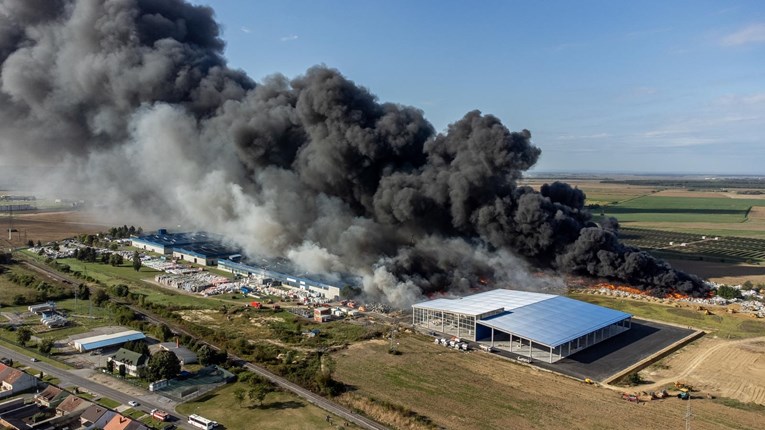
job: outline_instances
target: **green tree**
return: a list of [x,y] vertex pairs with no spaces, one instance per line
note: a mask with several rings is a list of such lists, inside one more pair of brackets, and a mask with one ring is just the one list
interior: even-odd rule
[[118,372],[120,376],[124,378],[126,375],[126,367],[124,364],[120,364],[118,368]]
[[263,383],[259,383],[249,390],[248,395],[251,401],[258,401],[258,405],[262,407],[263,401],[269,392],[271,391],[269,386]]
[[129,293],[129,288],[127,285],[123,284],[119,284],[115,286],[114,285],[113,290],[114,294],[118,297],[127,297]]
[[27,246],[31,248],[32,247],[34,247],[34,241],[30,239],[29,241],[28,239]]
[[22,346],[25,346],[27,342],[29,342],[31,339],[32,334],[31,330],[27,327],[22,327],[17,330],[17,339],[18,343]]
[[643,383],[644,381],[642,377],[639,373],[635,372],[634,373],[630,373],[627,377],[628,384],[629,383],[633,385],[638,385]]
[[40,240],[38,240],[36,245],[38,246],[36,247],[42,247],[42,244]]
[[38,345],[38,348],[41,353],[46,355],[50,354],[53,348],[54,344],[53,340],[49,338],[43,338]]
[[319,392],[323,394],[332,396],[338,394],[338,390],[340,386],[332,377],[335,369],[336,363],[328,354],[322,354],[318,357],[319,365],[319,369],[315,372],[314,381]]
[[114,371],[114,362],[110,359],[109,359],[106,364],[106,369],[109,373],[113,373]]
[[754,285],[749,279],[742,284],[742,289],[746,291],[749,291],[754,289]]
[[97,289],[92,300],[93,300],[93,304],[100,307],[106,302],[109,300],[109,295],[102,289]]
[[233,394],[235,398],[240,406],[242,408],[243,404],[245,396],[245,391],[243,388],[239,387],[234,390]]
[[135,271],[140,271],[142,264],[138,251],[134,251],[133,258],[132,257],[133,267]]
[[198,358],[201,365],[206,366],[213,364],[213,359],[214,351],[206,344],[201,346],[197,352]]
[[165,324],[159,324],[155,326],[154,333],[157,337],[159,339],[163,341],[167,341],[171,339],[174,335],[171,329]]
[[130,341],[124,344],[123,347],[124,348],[131,351],[148,356],[150,353],[148,345],[145,340],[141,339],[140,340]]
[[121,265],[124,263],[124,259],[121,254],[114,253],[110,255],[109,260],[109,264],[116,267]]
[[77,298],[78,298],[82,300],[88,300],[90,297],[90,290],[85,284],[81,283],[76,287],[76,292]]
[[152,355],[148,362],[147,371],[147,375],[154,381],[173,378],[178,375],[181,369],[180,362],[175,354],[169,351],[161,350]]
[[740,290],[736,288],[725,285],[721,285],[717,290],[717,296],[727,299],[741,298],[742,296]]

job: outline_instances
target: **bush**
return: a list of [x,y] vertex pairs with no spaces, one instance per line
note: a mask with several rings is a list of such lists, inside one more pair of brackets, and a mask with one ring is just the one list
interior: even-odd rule
[[627,377],[627,382],[632,385],[638,385],[644,382],[644,381],[642,377],[639,373],[635,372],[634,373],[630,373]]
[[740,290],[726,285],[721,285],[717,290],[717,296],[727,299],[741,298],[742,296]]

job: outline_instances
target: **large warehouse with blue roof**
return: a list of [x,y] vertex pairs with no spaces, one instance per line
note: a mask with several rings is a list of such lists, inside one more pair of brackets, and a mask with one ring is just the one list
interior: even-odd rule
[[413,322],[415,326],[474,341],[531,358],[553,362],[582,350],[625,331],[630,328],[632,315],[611,309],[557,295],[502,289],[498,289],[455,299],[440,298],[413,305]]

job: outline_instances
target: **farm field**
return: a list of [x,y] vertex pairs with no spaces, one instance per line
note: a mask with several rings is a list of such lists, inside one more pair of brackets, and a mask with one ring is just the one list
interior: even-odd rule
[[248,389],[244,383],[233,383],[200,398],[180,405],[175,409],[184,415],[197,414],[219,422],[228,429],[241,429],[256,428],[266,430],[334,429],[339,427],[352,429],[357,427],[349,423],[344,427],[345,421],[336,416],[332,416],[332,424],[326,421],[327,413],[321,409],[289,393],[279,391],[268,393],[261,408],[247,400],[243,404],[238,401],[234,394],[237,388]]
[[628,201],[609,205],[599,209],[606,215],[616,217],[621,223],[638,222],[668,222],[691,223],[695,222],[716,223],[737,223],[744,222],[749,211],[752,206],[765,206],[765,201],[757,199],[740,199],[697,197],[674,197],[653,195],[651,196],[642,196]]
[[[112,226],[104,223],[91,214],[77,211],[63,211],[59,212],[46,212],[22,214],[13,214],[13,227],[19,231],[13,234],[12,246],[26,246],[26,241],[30,239],[35,241],[39,240],[45,242],[59,240],[85,233],[96,233],[107,229]],[[9,216],[3,213],[0,217],[0,225],[5,230],[9,224]],[[3,247],[8,246],[7,233],[1,238]]]
[[[561,181],[578,188],[585,192],[587,197],[586,204],[591,205],[597,204],[599,205],[612,204],[654,193],[657,189],[656,187],[635,185],[614,184],[602,183],[597,179],[588,180],[584,179],[580,180],[570,180],[566,179]],[[530,186],[538,191],[543,184],[555,182],[557,179],[538,179],[534,178],[521,180],[520,184]]]
[[658,251],[662,254],[695,257],[700,260],[708,260],[738,262],[751,262],[765,260],[765,239],[759,239],[740,237],[705,235],[624,227],[620,229],[620,237],[626,244],[647,250]]
[[[646,403],[640,406],[621,400],[619,393],[606,388],[596,387],[480,352],[459,352],[434,345],[427,336],[407,335],[399,338],[401,355],[387,354],[388,342],[377,340],[355,344],[335,354],[337,363],[336,378],[354,387],[354,391],[341,395],[339,401],[365,410],[384,423],[397,428],[429,428],[427,418],[436,426],[452,429],[549,428],[588,429],[614,429],[614,423],[629,423],[630,428],[658,429],[683,428],[686,403],[674,398]],[[693,429],[760,429],[764,413],[737,409],[712,401],[694,401]],[[425,418],[406,424],[401,415],[378,407],[385,404],[397,405]]]
[[713,393],[718,396],[735,399],[741,402],[765,405],[765,337],[747,339],[731,342],[715,337],[706,337],[682,349],[641,372],[644,380],[649,381],[647,386],[640,388],[646,390],[660,389],[678,380],[689,384],[702,393]]

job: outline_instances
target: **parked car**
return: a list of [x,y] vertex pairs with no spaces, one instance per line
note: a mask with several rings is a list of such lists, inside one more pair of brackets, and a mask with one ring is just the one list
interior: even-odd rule
[[129,401],[128,403],[130,406],[135,407],[139,406],[140,403],[134,400]]
[[31,359],[32,362],[37,362],[38,360],[37,358],[33,357]]

